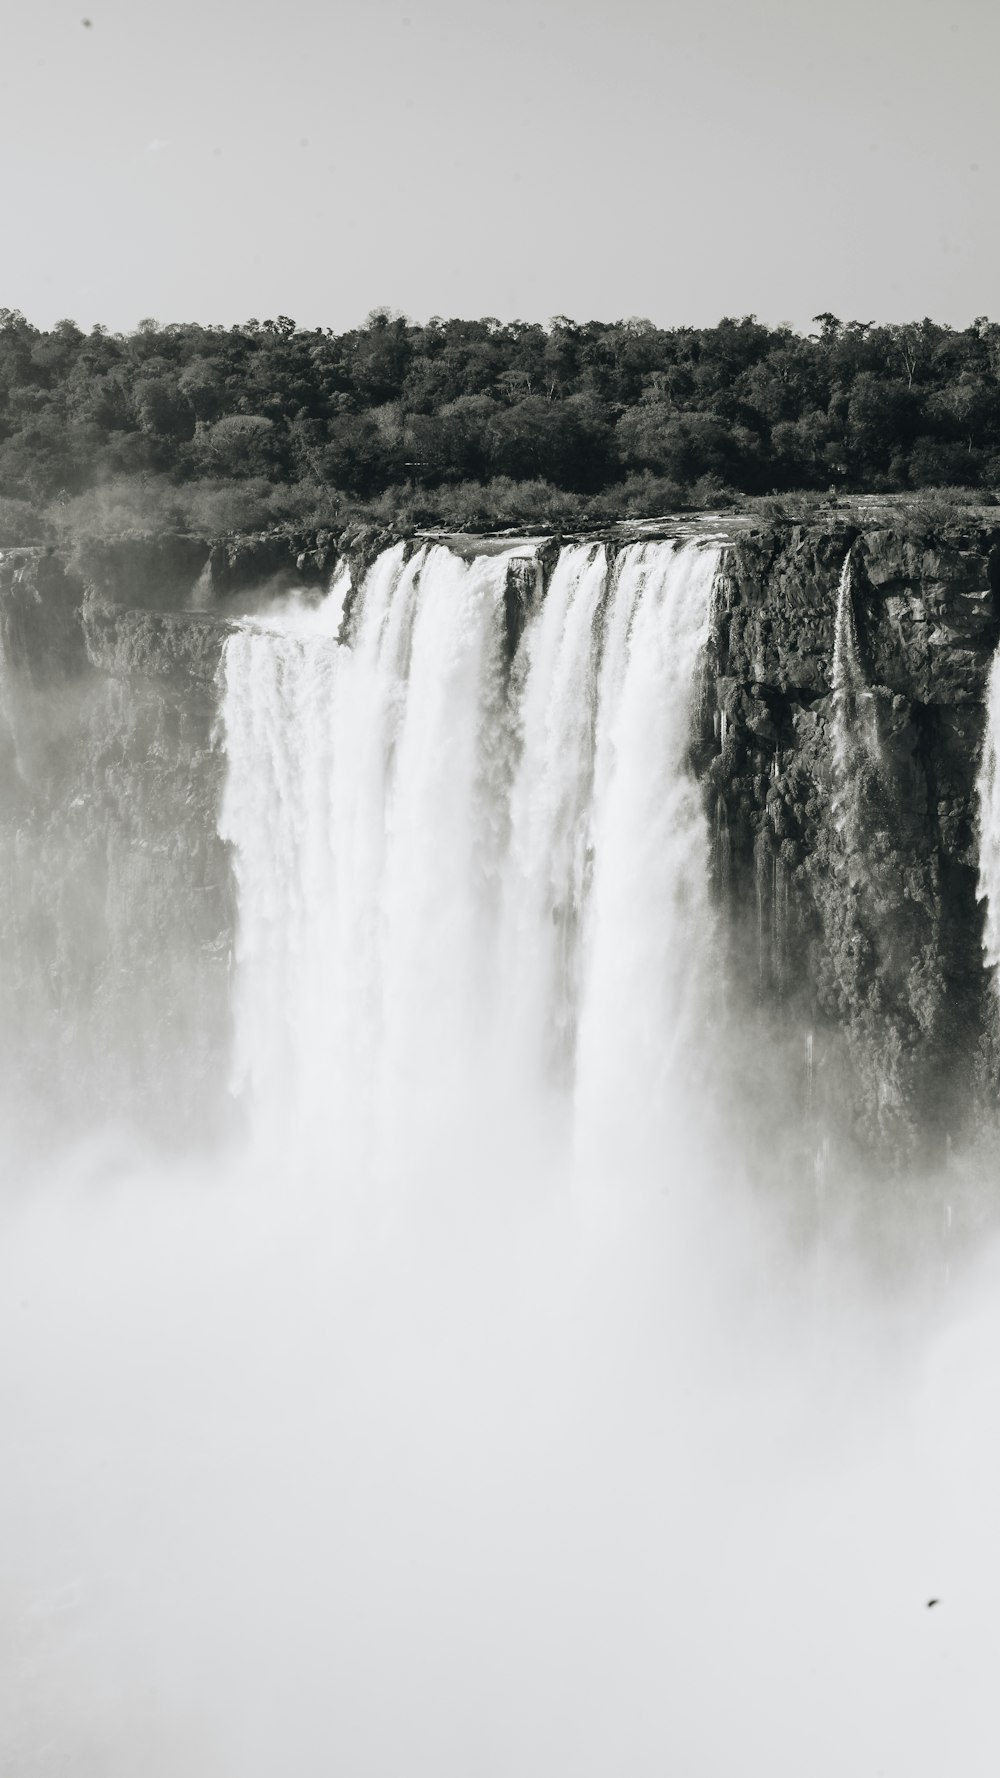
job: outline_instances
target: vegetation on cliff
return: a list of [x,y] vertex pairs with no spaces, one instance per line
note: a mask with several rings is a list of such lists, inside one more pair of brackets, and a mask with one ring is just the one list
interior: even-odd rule
[[40,331],[16,311],[0,308],[0,544],[142,526],[214,534],[278,523],[334,524],[362,514],[385,523],[545,523],[713,504],[731,497],[802,489],[889,492],[935,486],[991,490],[1000,483],[1000,325],[982,317],[962,331],[925,321],[886,327],[821,315],[808,337],[746,317],[709,328],[659,329],[649,321],[512,323],[434,319],[421,327],[383,310],[346,334],[300,329],[287,317],[228,328],[143,321],[133,334],[84,333],[70,320]]

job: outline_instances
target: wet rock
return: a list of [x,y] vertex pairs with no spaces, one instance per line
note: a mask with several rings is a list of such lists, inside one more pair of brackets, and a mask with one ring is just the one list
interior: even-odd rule
[[[708,768],[715,823],[727,831],[726,882],[717,886],[726,906],[728,970],[765,1012],[780,1045],[782,1025],[821,1033],[829,1092],[852,1106],[857,1141],[895,1162],[974,1114],[969,1091],[990,1014],[980,953],[981,915],[976,904],[975,780],[983,729],[986,681],[1000,632],[998,532],[979,527],[933,536],[879,529],[794,527],[756,532],[735,540],[726,554],[713,621],[717,711],[726,713],[726,744]],[[851,554],[851,593],[871,736],[835,746],[837,724],[854,720],[834,696],[833,655],[838,586],[847,551]],[[750,934],[771,933],[764,949]]]

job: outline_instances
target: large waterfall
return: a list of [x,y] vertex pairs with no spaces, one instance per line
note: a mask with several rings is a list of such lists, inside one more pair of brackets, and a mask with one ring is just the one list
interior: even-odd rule
[[303,1143],[349,1169],[392,1167],[475,1133],[510,1138],[512,1119],[554,1118],[589,1155],[627,1132],[634,1146],[648,1139],[680,1074],[690,1075],[710,936],[705,813],[688,763],[692,706],[718,554],[710,546],[630,544],[611,559],[601,543],[564,547],[509,662],[504,597],[515,551],[481,555],[467,562],[441,545],[388,549],[367,573],[343,622],[343,581],[316,612],[247,622],[225,645],[223,719],[228,772],[221,831],[234,845],[238,886],[236,1084],[246,1086],[257,1139]]
[[[928,944],[939,864],[924,819],[953,827],[950,865],[971,905],[975,873],[961,862],[981,713],[971,701],[924,711],[877,680],[886,663],[862,549],[835,537],[800,617],[813,656],[774,655],[775,621],[755,577],[739,602],[732,547],[694,541],[396,545],[286,596],[265,583],[223,613],[104,613],[117,636],[113,670],[40,689],[35,770],[5,754],[5,1105],[42,1071],[42,1135],[3,1153],[12,1187],[0,1202],[0,1775],[4,1778],[618,1778],[839,1778],[856,1770],[893,1778],[994,1778],[1000,1575],[1000,1253],[969,1233],[969,1207],[995,1228],[995,1188],[956,1142],[886,1177],[853,1145],[850,1095],[876,1064],[850,1071],[836,1042],[871,1040],[890,1085],[918,1046],[910,1006],[932,1027],[951,971],[952,1008],[990,1002],[973,929],[971,951]],[[991,683],[978,806],[988,964],[1000,953],[1000,666]],[[762,983],[754,890],[762,880],[789,893],[786,972]],[[706,808],[723,796],[732,870],[712,880]],[[52,1085],[78,1076],[70,1122]]]

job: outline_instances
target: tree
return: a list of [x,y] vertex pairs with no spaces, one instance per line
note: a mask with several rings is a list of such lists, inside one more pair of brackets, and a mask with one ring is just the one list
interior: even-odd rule
[[222,418],[209,428],[206,439],[208,455],[213,464],[231,475],[263,475],[275,466],[278,456],[273,422],[266,417],[255,415],[231,415]]

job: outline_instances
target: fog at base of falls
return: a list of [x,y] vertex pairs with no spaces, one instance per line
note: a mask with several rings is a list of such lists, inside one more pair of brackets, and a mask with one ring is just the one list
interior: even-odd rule
[[14,1773],[269,1778],[275,1771],[462,1774],[662,1772],[838,1775],[857,1764],[890,1773],[989,1772],[994,1766],[1000,1450],[995,1383],[1000,1344],[996,1257],[883,1302],[843,1256],[823,1255],[821,1279],[708,1166],[692,1138],[676,1158],[678,1189],[603,1220],[578,1217],[553,1179],[511,1198],[486,1159],[474,1181],[488,1208],[473,1215],[459,1188],[432,1210],[336,1200],[310,1175],[204,1177],[122,1173],[73,1157],[70,1180],[8,1222],[0,1266],[0,1366],[7,1445],[0,1491],[5,1537],[0,1635],[0,1769]]
[[204,1778],[615,1775],[993,1773],[997,1744],[1000,1257],[935,1251],[890,1291],[843,1242],[798,1249],[767,1195],[749,1192],[725,1056],[739,1042],[715,1000],[704,822],[686,767],[686,729],[709,583],[704,556],[635,553],[613,566],[588,547],[566,550],[518,651],[511,723],[498,650],[504,564],[381,558],[349,615],[350,652],[336,645],[344,608],[249,625],[233,642],[224,713],[231,771],[222,823],[235,849],[240,892],[233,1082],[246,1108],[246,1138],[223,1159],[179,1170],[98,1132],[5,1215],[0,1257],[0,1386],[7,1455],[0,1473],[0,1771],[22,1778]]

